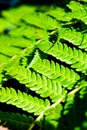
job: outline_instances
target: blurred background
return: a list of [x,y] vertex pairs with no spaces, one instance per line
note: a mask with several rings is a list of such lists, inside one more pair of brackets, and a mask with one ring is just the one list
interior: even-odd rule
[[[24,4],[22,3],[27,4],[42,4],[47,3],[45,4],[49,3],[47,4],[52,3],[52,0],[0,0],[0,7],[2,4],[3,7],[7,6],[5,7],[11,6],[15,6],[20,4]],[[54,1],[55,1],[56,0],[54,0]]]
[[60,6],[64,6],[68,3],[69,3],[70,0],[60,0],[62,1],[58,0],[0,0],[0,10],[4,9],[8,9],[10,7],[14,7],[18,6],[22,4],[36,5],[50,5],[54,4]]
[[18,6],[22,4],[28,4],[31,5],[29,4],[36,5],[44,5],[44,4],[48,5],[52,4],[55,0],[0,0],[0,10],[7,9],[10,7],[14,7]]

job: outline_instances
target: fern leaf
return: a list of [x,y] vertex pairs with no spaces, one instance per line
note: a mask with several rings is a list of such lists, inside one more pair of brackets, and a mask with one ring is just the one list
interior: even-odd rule
[[[29,69],[20,66],[18,67],[14,67],[9,70],[7,70],[7,74],[11,75],[13,78],[17,79],[20,83],[25,84],[25,86],[29,88],[30,90],[34,91],[39,94],[40,94],[41,97],[45,97],[44,98],[49,96],[52,100],[53,101],[59,100],[57,99],[63,95],[63,90],[62,86],[67,87],[70,89],[73,89],[71,88],[75,86],[74,85],[79,79],[80,78],[79,75],[72,70],[68,70],[70,69],[63,67],[65,66],[59,66],[59,75],[58,75],[59,77],[55,80],[51,80],[42,75],[41,77],[39,74],[35,74],[35,73],[30,71]],[[64,93],[65,95],[65,92]]]
[[19,130],[19,129],[23,130],[24,128],[28,129],[29,126],[34,120],[32,116],[27,116],[23,114],[24,115],[22,115],[18,113],[14,113],[4,112],[0,111],[0,124],[4,125],[3,124],[3,122],[6,122],[5,126],[6,124],[10,129],[14,129]]
[[30,66],[29,64],[29,68],[33,68],[36,72],[40,73],[51,79],[56,79],[59,75],[59,70],[60,72],[59,68],[59,65],[54,63],[52,60],[50,64],[50,61],[49,61],[45,59],[42,60],[38,55],[37,57],[35,56],[32,61],[31,64]]
[[[11,49],[13,53],[15,51],[13,50],[16,48],[19,49],[17,48],[21,49],[23,48],[23,49],[27,47],[31,47],[30,48],[34,47],[35,43],[35,41],[33,40],[28,39],[28,40],[22,37],[17,38],[19,37],[14,38],[16,37],[1,36],[0,41],[0,42],[4,44],[1,44],[1,47],[5,46],[9,47],[9,51],[11,46],[11,48],[14,48],[12,49]],[[4,52],[4,51],[3,50],[3,52]],[[9,53],[8,52],[8,54],[9,54]]]
[[[67,6],[72,10],[73,18],[75,18],[81,20],[86,24],[87,24],[87,10],[85,6],[86,5],[83,5],[78,2],[74,1],[70,1],[70,2]],[[79,15],[78,16],[78,14],[79,14]]]
[[[61,82],[52,81],[49,79],[48,79],[44,76],[40,76],[39,74],[35,74],[35,73],[30,71],[29,69],[19,66],[20,67],[15,67],[9,71],[8,70],[8,74],[12,76],[12,77],[17,79],[20,83],[25,84],[25,86],[29,88],[30,90],[34,91],[38,94],[40,94],[40,96],[46,98],[44,97],[48,97],[49,96],[52,100],[55,96],[56,97],[56,101],[62,94],[62,87],[60,83]],[[20,69],[20,74],[19,72]]]
[[[67,11],[66,13],[65,10],[62,8],[56,7],[56,8],[52,10],[52,9],[46,13],[60,21],[70,21],[72,18]],[[61,23],[59,24],[61,25]],[[60,26],[60,27],[61,27],[62,26]]]
[[[83,48],[84,50],[87,49],[87,43],[86,45],[87,38],[87,34],[86,33],[76,32],[76,30],[75,29],[64,28],[60,29],[59,34],[59,36],[60,40],[61,38],[68,41],[74,45],[78,46],[79,48]],[[67,36],[67,34],[68,34],[68,35]]]
[[15,47],[11,47],[7,46],[5,49],[4,45],[1,45],[0,48],[0,53],[7,56],[7,57],[11,57],[15,55],[17,55],[21,53],[22,53],[22,49]]
[[[17,55],[21,53],[22,53],[23,49],[19,47],[15,46],[14,47],[13,41],[15,44],[16,40],[14,39],[12,39],[6,36],[1,36],[0,42],[4,44],[1,44],[0,49],[0,53],[4,55],[5,56],[9,57],[9,58],[15,55]],[[23,43],[19,45],[21,45],[24,43],[22,42]],[[21,42],[22,41],[18,42],[21,43]],[[13,44],[13,45],[12,46],[12,44]]]
[[[50,79],[58,79],[56,78],[61,79],[62,79],[62,83],[64,79],[66,82],[66,84],[69,84],[69,82],[72,83],[74,79],[75,82],[75,78],[77,81],[79,79],[79,75],[72,70],[68,70],[70,69],[63,67],[65,66],[61,66],[57,63],[54,63],[52,60],[51,62],[46,59],[41,60],[39,56],[35,57],[37,56],[33,57],[36,59],[33,59],[33,64],[32,62],[30,68],[32,68],[37,72],[49,78]],[[75,76],[73,80],[73,77],[71,81],[70,79],[71,75]],[[66,86],[66,85],[61,83],[61,84]],[[67,73],[68,75],[66,78]],[[54,52],[53,49],[52,52]]]
[[[39,75],[36,75],[35,72],[33,72],[26,68],[22,66],[17,66],[15,67],[7,68],[7,74],[9,74],[10,75],[18,80],[19,80],[20,83],[25,84],[27,85],[25,86],[30,86],[31,87],[36,85],[37,83],[36,78],[39,79],[40,79]],[[19,72],[20,69],[20,74]],[[14,72],[14,70],[15,70],[15,71]]]
[[[83,37],[82,33],[78,32],[77,33],[75,29],[62,28],[59,32],[60,32],[59,35],[60,38],[64,38],[63,39],[68,41],[75,45],[79,45],[78,46],[81,44]],[[67,34],[68,34],[68,35],[67,36]]]
[[[6,106],[10,104],[23,110],[29,113],[32,113],[37,116],[35,121],[33,122],[31,118],[27,121],[25,119],[29,117],[23,117],[19,115],[8,113],[0,112],[0,116],[1,124],[5,119],[5,122],[9,122],[9,120],[14,123],[16,119],[16,124],[20,126],[22,122],[22,126],[29,125],[26,123],[29,123],[30,130],[31,130],[35,123],[43,123],[40,125],[45,125],[40,129],[49,129],[48,124],[51,124],[55,127],[50,129],[55,129],[59,128],[58,125],[60,118],[63,118],[62,115],[68,113],[66,112],[72,109],[68,109],[71,102],[74,102],[74,98],[77,98],[78,94],[74,94],[82,88],[82,91],[80,91],[79,96],[81,99],[85,96],[83,91],[87,91],[82,87],[86,88],[87,84],[86,78],[87,72],[87,36],[86,32],[87,16],[87,9],[85,0],[78,0],[78,2],[70,0],[72,1],[65,2],[62,4],[66,4],[65,8],[54,5],[48,8],[47,6],[41,7],[37,7],[29,6],[21,6],[15,9],[11,9],[7,11],[2,11],[1,14],[2,18],[0,18],[0,34],[1,32],[0,39],[0,96],[0,100],[1,104],[6,104]],[[16,80],[21,90],[16,90],[16,88],[9,88],[5,86],[9,86],[9,80],[11,81]],[[22,84],[25,91],[26,92],[22,92]],[[59,103],[63,100],[63,104]],[[76,26],[79,22],[79,24],[76,28]],[[36,97],[33,97],[35,93]],[[50,123],[46,124],[46,121]],[[45,118],[42,117],[45,115]],[[68,101],[70,101],[68,105]],[[25,127],[22,128],[25,129]]]
[[87,34],[85,32],[83,35],[83,39],[80,46],[79,47],[79,48],[84,49],[85,49],[86,52],[87,50]]
[[37,45],[37,49],[38,48],[43,51],[46,52],[53,46],[53,43],[47,40],[43,40]]
[[32,25],[34,25],[38,27],[42,28],[46,30],[51,30],[57,28],[58,28],[58,22],[54,19],[49,16],[46,15],[42,13],[33,13],[35,14],[29,13],[31,14],[26,14],[22,19],[28,23]]
[[16,28],[10,31],[9,34],[14,37],[18,37],[25,36],[27,38],[34,39],[32,40],[37,39],[35,40],[40,39],[48,39],[49,35],[48,37],[48,32],[46,31],[35,27],[29,26],[28,27],[24,25],[25,26],[22,26],[18,28]]
[[18,91],[18,93],[14,90],[16,89],[10,88],[12,89],[6,88],[6,89],[2,87],[0,90],[0,102],[7,102],[5,103],[10,104],[22,109],[25,111],[30,112],[28,113],[32,113],[32,112],[36,115],[38,115],[44,111],[50,104],[51,103],[47,100],[43,101],[42,99],[38,99],[37,97],[32,97],[30,94],[29,96],[25,93],[20,92],[22,91]]
[[24,14],[29,13],[31,13],[35,11],[37,9],[33,6],[29,6],[31,7],[25,5],[21,6],[18,8],[17,7],[15,12],[15,8],[12,8],[8,11],[4,11],[6,10],[2,11],[2,14],[7,20],[8,21],[13,24],[17,24],[15,25],[21,24],[20,18],[21,19],[22,18]]
[[[86,61],[87,57],[86,52],[82,52],[81,50],[77,50],[76,48],[71,49],[73,48],[69,47],[65,44],[63,44],[59,42],[60,43],[55,43],[53,47],[47,51],[47,53],[53,56],[62,61],[68,63],[66,64],[71,64],[72,69],[73,68],[76,68],[77,71],[83,71],[81,72],[86,73],[87,67],[87,62]],[[79,65],[80,63],[80,67]]]

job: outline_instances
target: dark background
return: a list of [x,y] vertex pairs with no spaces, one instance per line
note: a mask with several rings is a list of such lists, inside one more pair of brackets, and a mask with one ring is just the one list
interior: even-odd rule
[[27,4],[32,5],[52,5],[53,4],[64,7],[64,6],[70,2],[70,0],[0,0],[0,10],[7,9],[11,7],[15,7],[20,5],[22,4],[26,4],[29,5]]

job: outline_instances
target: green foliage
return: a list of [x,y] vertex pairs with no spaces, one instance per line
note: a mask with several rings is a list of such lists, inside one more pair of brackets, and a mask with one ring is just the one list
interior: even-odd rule
[[[0,26],[0,124],[6,126],[11,129],[26,130],[38,129],[45,130],[52,129],[52,130],[85,129],[87,128],[87,107],[86,103],[87,93],[87,15],[87,0],[78,0],[78,2],[70,0],[66,5],[60,7],[59,5],[45,6],[20,6],[6,10],[1,11]],[[77,116],[83,116],[82,119]],[[78,106],[79,103],[80,109]]]
[[[4,112],[0,111],[0,120],[1,120],[0,124],[4,124],[4,122],[5,120],[7,124],[5,124],[9,126],[9,124],[12,129],[13,130],[17,129],[18,130],[23,130],[24,128],[28,129],[29,125],[35,120],[31,117],[33,116],[27,116],[23,114],[24,115],[20,115],[19,113],[14,114],[16,113],[12,113]],[[8,119],[8,117],[9,117],[9,118]]]

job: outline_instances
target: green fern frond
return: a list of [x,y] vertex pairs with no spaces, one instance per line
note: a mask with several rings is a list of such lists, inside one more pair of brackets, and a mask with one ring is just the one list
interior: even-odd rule
[[47,31],[45,30],[44,30],[30,26],[27,27],[25,24],[24,26],[22,26],[18,28],[12,30],[8,33],[12,36],[15,37],[27,36],[26,37],[34,40],[35,39],[48,39],[49,36]]
[[25,84],[25,86],[29,88],[30,90],[34,91],[39,94],[40,94],[41,97],[45,97],[44,98],[49,96],[52,100],[53,102],[55,97],[55,101],[60,97],[63,95],[63,90],[62,86],[71,88],[75,86],[73,85],[80,79],[79,75],[72,70],[67,69],[69,68],[64,68],[62,65],[61,67],[59,66],[58,70],[59,74],[58,72],[58,78],[55,80],[51,80],[42,75],[41,77],[39,74],[35,74],[35,72],[33,72],[26,68],[19,66],[20,67],[16,67],[9,69],[11,70],[7,70],[7,74],[8,74],[19,81],[20,83]]
[[41,97],[45,97],[44,98],[49,96],[53,101],[55,96],[56,97],[55,101],[56,100],[63,94],[62,91],[62,87],[60,83],[61,82],[52,81],[49,79],[48,79],[44,76],[40,76],[39,74],[35,74],[35,72],[33,72],[26,68],[19,66],[20,67],[15,67],[8,71],[7,73],[11,76],[19,81],[20,83],[25,84],[25,86],[29,88],[30,90],[35,91],[38,95],[39,93]]
[[21,52],[22,54],[22,49],[20,48],[9,46],[8,45],[5,49],[4,45],[1,45],[0,48],[0,53],[7,56],[8,57],[9,57],[20,54]]
[[35,11],[36,10],[35,6],[30,6],[30,7],[26,5],[22,5],[24,6],[20,6],[19,8],[16,8],[16,12],[15,13],[15,8],[8,9],[10,10],[8,11],[4,11],[6,10],[2,11],[2,16],[4,16],[7,20],[8,21],[13,24],[17,24],[15,25],[21,24],[21,23],[20,19],[27,13],[31,13]]
[[[81,4],[78,2],[74,1],[70,1],[70,2],[67,6],[71,9],[72,13],[71,13],[73,16],[73,18],[78,19],[82,21],[86,24],[87,24],[87,10],[86,6]],[[78,16],[78,14],[79,14],[79,15]]]
[[[47,53],[62,61],[68,63],[66,64],[70,64],[72,68],[76,68],[77,71],[83,71],[81,72],[86,73],[87,67],[87,65],[86,58],[87,60],[86,56],[87,58],[86,52],[82,52],[81,50],[78,50],[75,48],[68,47],[66,44],[63,44],[60,42],[56,43],[55,43],[53,47],[47,51]],[[80,67],[79,65],[80,63]]]
[[32,116],[27,116],[23,114],[22,115],[18,113],[14,113],[4,112],[0,111],[0,123],[2,126],[5,122],[5,126],[6,125],[10,128],[11,126],[11,130],[13,127],[13,129],[20,130],[28,129],[28,128],[30,125],[34,120]]
[[1,66],[5,67],[2,65],[5,65],[11,62],[12,65],[15,59],[15,64],[16,62],[16,61],[20,63],[20,59],[24,57],[25,58],[28,54],[28,56],[32,54],[31,53],[35,50],[34,49],[37,43],[33,40],[28,40],[22,37],[21,36],[19,41],[19,38],[16,38],[16,39],[12,37],[10,37],[4,36],[6,37],[1,36],[0,42],[4,44],[1,44],[0,57],[1,62],[0,66]]
[[61,26],[58,25],[58,22],[54,19],[49,16],[46,15],[42,13],[33,13],[35,14],[31,13],[29,14],[24,15],[24,17],[22,19],[28,23],[35,26],[42,28],[46,30],[50,30],[55,29]]
[[[71,20],[73,18],[71,17],[70,16],[68,12],[64,12],[66,11],[62,8],[56,7],[54,10],[54,7],[52,11],[52,9],[46,13],[53,17],[57,19],[59,21],[66,21],[66,22]],[[61,23],[61,25],[62,25],[62,24]]]
[[37,72],[44,75],[45,76],[51,79],[55,79],[60,76],[59,70],[60,72],[59,68],[59,65],[54,63],[53,61],[49,62],[51,61],[44,59],[42,60],[39,56],[35,56],[32,61],[28,68],[32,68]]
[[[74,80],[76,79],[77,81],[79,79],[79,75],[72,70],[68,69],[68,68],[63,66],[62,64],[61,67],[58,63],[54,63],[54,61],[52,61],[50,62],[49,60],[45,59],[42,60],[37,54],[37,57],[36,55],[29,66],[29,68],[32,68],[37,72],[49,78],[50,79],[55,79],[59,78],[58,80],[60,81],[59,79],[66,80],[67,80],[68,83],[71,82],[69,83],[73,82],[73,78],[71,81],[70,79],[71,75],[72,75],[76,76],[74,77],[75,79]],[[55,51],[57,49],[56,47]],[[52,52],[54,52],[53,49]],[[68,76],[65,75],[69,74],[68,75]],[[49,51],[48,52],[49,54]]]
[[[77,95],[82,101],[86,94],[87,80],[86,82],[87,76],[87,31],[86,27],[87,21],[87,0],[78,0],[78,2],[74,0],[68,1],[64,0],[57,5],[47,6],[20,6],[6,10],[1,11],[0,26],[0,100],[0,105],[6,104],[4,105],[7,107],[11,105],[22,109],[20,112],[27,111],[23,113],[32,113],[31,116],[37,119],[32,119],[31,117],[10,113],[5,113],[0,111],[0,120],[1,126],[5,120],[8,124],[9,120],[15,124],[15,119],[18,126],[22,123],[22,127],[17,130],[25,129],[25,126],[30,128],[27,130],[32,130],[36,124],[42,129],[48,130],[49,129],[65,129],[64,122],[61,123],[63,127],[59,128],[60,126],[61,119],[67,122],[64,117],[70,114],[71,107],[76,103]],[[86,113],[86,108],[85,110],[83,113]]]
[[6,88],[6,89],[2,87],[0,90],[0,102],[7,102],[5,103],[10,104],[22,109],[25,111],[26,111],[30,113],[35,113],[33,114],[37,115],[41,114],[46,108],[47,110],[47,108],[50,104],[49,100],[46,99],[44,102],[42,99],[38,99],[37,97],[33,97],[30,95],[25,94],[27,93],[23,93],[20,91],[16,92],[15,89],[12,88],[8,89],[10,88]]
[[[10,47],[14,49],[12,49],[13,53],[15,48],[16,50],[16,48],[21,50],[22,49],[29,48],[27,47],[33,48],[35,46],[36,42],[33,40],[23,38],[22,36],[18,37],[14,37],[10,36],[12,37],[5,36],[1,36],[0,38],[0,42],[4,44],[1,45],[1,47],[5,46],[9,47],[9,50],[7,51],[10,51]],[[5,52],[6,54],[6,51],[3,50],[3,54]],[[8,53],[7,53],[8,55],[10,54]],[[2,51],[1,49],[0,51]],[[14,52],[14,54],[15,54],[15,53]]]
[[43,40],[38,43],[40,44],[37,44],[37,48],[38,48],[44,52],[46,52],[47,54],[47,52],[53,45],[53,43],[48,40]]
[[68,5],[67,3],[67,7],[72,10],[67,12],[62,8],[56,7],[54,10],[54,7],[52,11],[52,9],[46,13],[52,16],[58,20],[60,21],[69,22],[73,19],[77,19],[83,21],[86,25],[87,23],[87,19],[86,15],[87,13],[87,9],[85,4],[83,5],[79,3],[81,2],[74,1],[70,1]]
[[[82,33],[78,32],[77,33],[75,29],[63,28],[61,30],[60,28],[59,34],[59,38],[61,38],[68,41],[74,45],[75,45],[79,46],[82,42],[83,37]],[[67,36],[67,34],[68,34],[68,35]]]
[[[65,40],[66,40],[74,45],[75,45],[82,49],[86,50],[87,48],[87,42],[86,44],[87,38],[87,34],[85,33],[77,32],[75,29],[63,28],[61,30],[60,28],[59,35],[60,40],[61,38]],[[68,35],[67,36],[67,34],[68,34]]]

